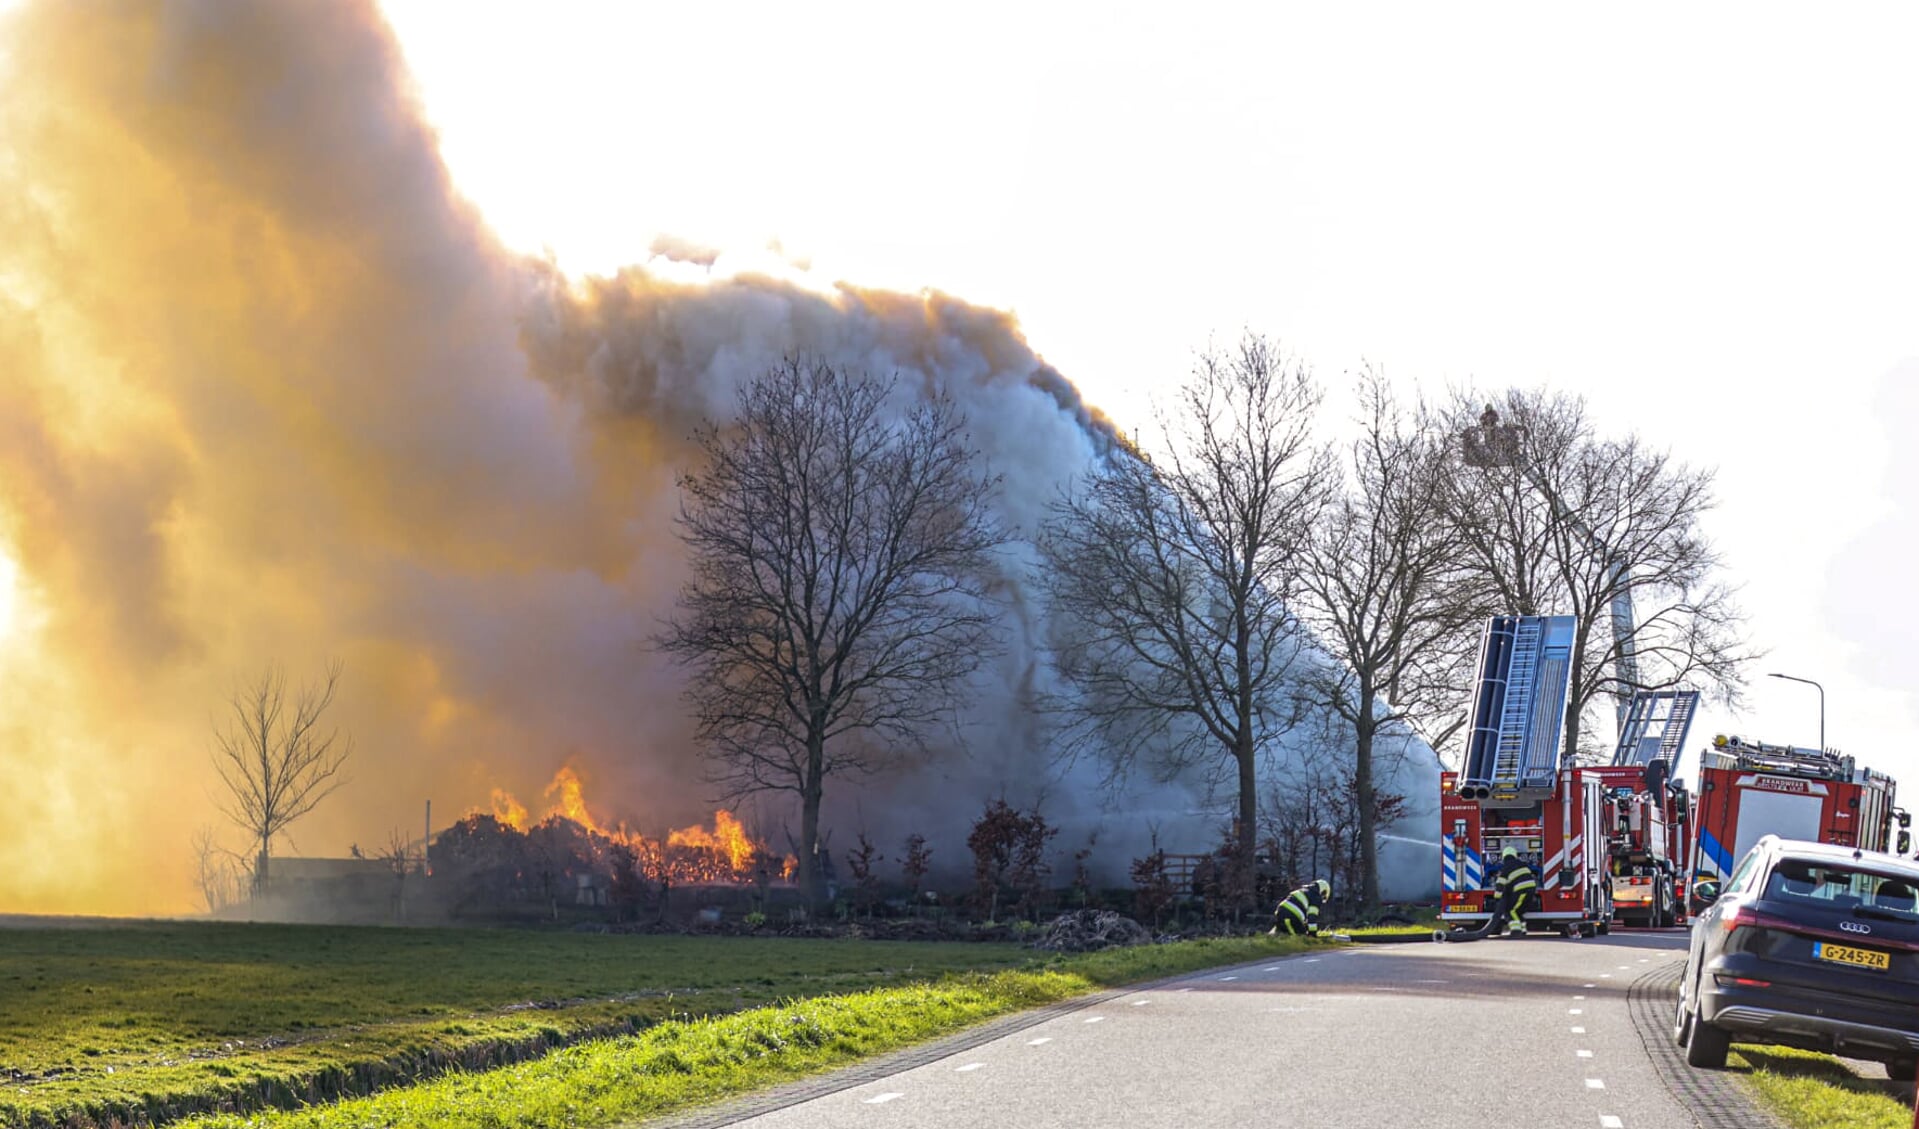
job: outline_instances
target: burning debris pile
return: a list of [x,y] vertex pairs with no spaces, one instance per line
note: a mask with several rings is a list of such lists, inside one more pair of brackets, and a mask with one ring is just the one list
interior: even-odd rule
[[1131,918],[1112,911],[1082,909],[1063,914],[1050,923],[1044,935],[1033,943],[1033,948],[1061,952],[1082,952],[1114,947],[1150,944],[1155,939],[1146,928]]
[[428,851],[432,874],[457,889],[457,902],[468,909],[536,902],[634,907],[673,887],[790,883],[797,860],[776,854],[750,836],[737,818],[727,810],[716,811],[712,830],[696,824],[655,838],[599,822],[585,806],[580,778],[571,768],[562,768],[546,791],[550,809],[535,822],[526,806],[502,789],[492,791],[492,812],[473,811],[438,835]]

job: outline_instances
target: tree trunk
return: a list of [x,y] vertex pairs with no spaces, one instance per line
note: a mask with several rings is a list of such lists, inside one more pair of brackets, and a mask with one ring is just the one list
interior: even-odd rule
[[823,786],[823,736],[816,728],[808,737],[806,775],[802,785],[801,878],[802,899],[810,916],[817,911],[823,894],[819,847],[819,815]]
[[1379,898],[1377,855],[1377,806],[1373,767],[1373,750],[1376,731],[1373,709],[1375,695],[1368,689],[1360,694],[1360,714],[1356,726],[1355,773],[1355,790],[1358,807],[1358,865],[1361,887],[1358,892],[1362,911],[1370,914],[1378,910]]
[[1235,884],[1235,909],[1252,898],[1257,883],[1255,863],[1257,836],[1257,789],[1255,751],[1249,718],[1240,730],[1236,752],[1238,767],[1239,798],[1237,821],[1237,855],[1233,865],[1239,870]]
[[264,897],[267,891],[269,876],[269,843],[263,836],[262,845],[256,860],[256,867],[254,877],[254,892],[256,897]]

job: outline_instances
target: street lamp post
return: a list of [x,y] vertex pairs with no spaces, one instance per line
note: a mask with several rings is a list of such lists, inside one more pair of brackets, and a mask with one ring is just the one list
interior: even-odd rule
[[1825,707],[1823,687],[1820,683],[1812,680],[1781,673],[1769,673],[1767,676],[1771,677],[1813,685],[1819,693],[1820,712],[1819,733],[1819,748],[1822,753],[1826,750],[1825,735]]

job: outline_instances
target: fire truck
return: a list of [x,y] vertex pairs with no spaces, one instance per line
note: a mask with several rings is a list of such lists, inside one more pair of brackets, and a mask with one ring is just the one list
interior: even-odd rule
[[1494,899],[1492,867],[1510,846],[1540,880],[1539,906],[1525,917],[1528,924],[1587,936],[1609,932],[1615,920],[1663,926],[1682,920],[1691,797],[1672,775],[1700,697],[1690,691],[1639,693],[1630,702],[1611,764],[1581,766],[1560,755],[1575,621],[1572,617],[1494,617],[1483,633],[1465,764],[1461,772],[1441,774],[1442,920],[1460,929],[1487,923]]
[[1755,842],[1766,834],[1902,854],[1911,850],[1910,815],[1894,805],[1895,783],[1889,776],[1857,765],[1853,758],[1830,750],[1771,745],[1720,734],[1701,756],[1691,868],[1695,883],[1721,883]]

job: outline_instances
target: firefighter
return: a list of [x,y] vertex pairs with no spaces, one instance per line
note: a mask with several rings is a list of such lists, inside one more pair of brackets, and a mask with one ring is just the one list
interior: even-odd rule
[[1294,890],[1281,900],[1275,910],[1275,924],[1270,933],[1293,935],[1318,935],[1320,907],[1330,898],[1330,883],[1322,878],[1314,882]]
[[1538,883],[1530,868],[1519,856],[1515,848],[1507,846],[1502,853],[1499,872],[1494,885],[1499,899],[1490,924],[1495,924],[1502,911],[1509,917],[1506,932],[1508,936],[1524,935],[1525,929],[1523,913],[1537,897]]

